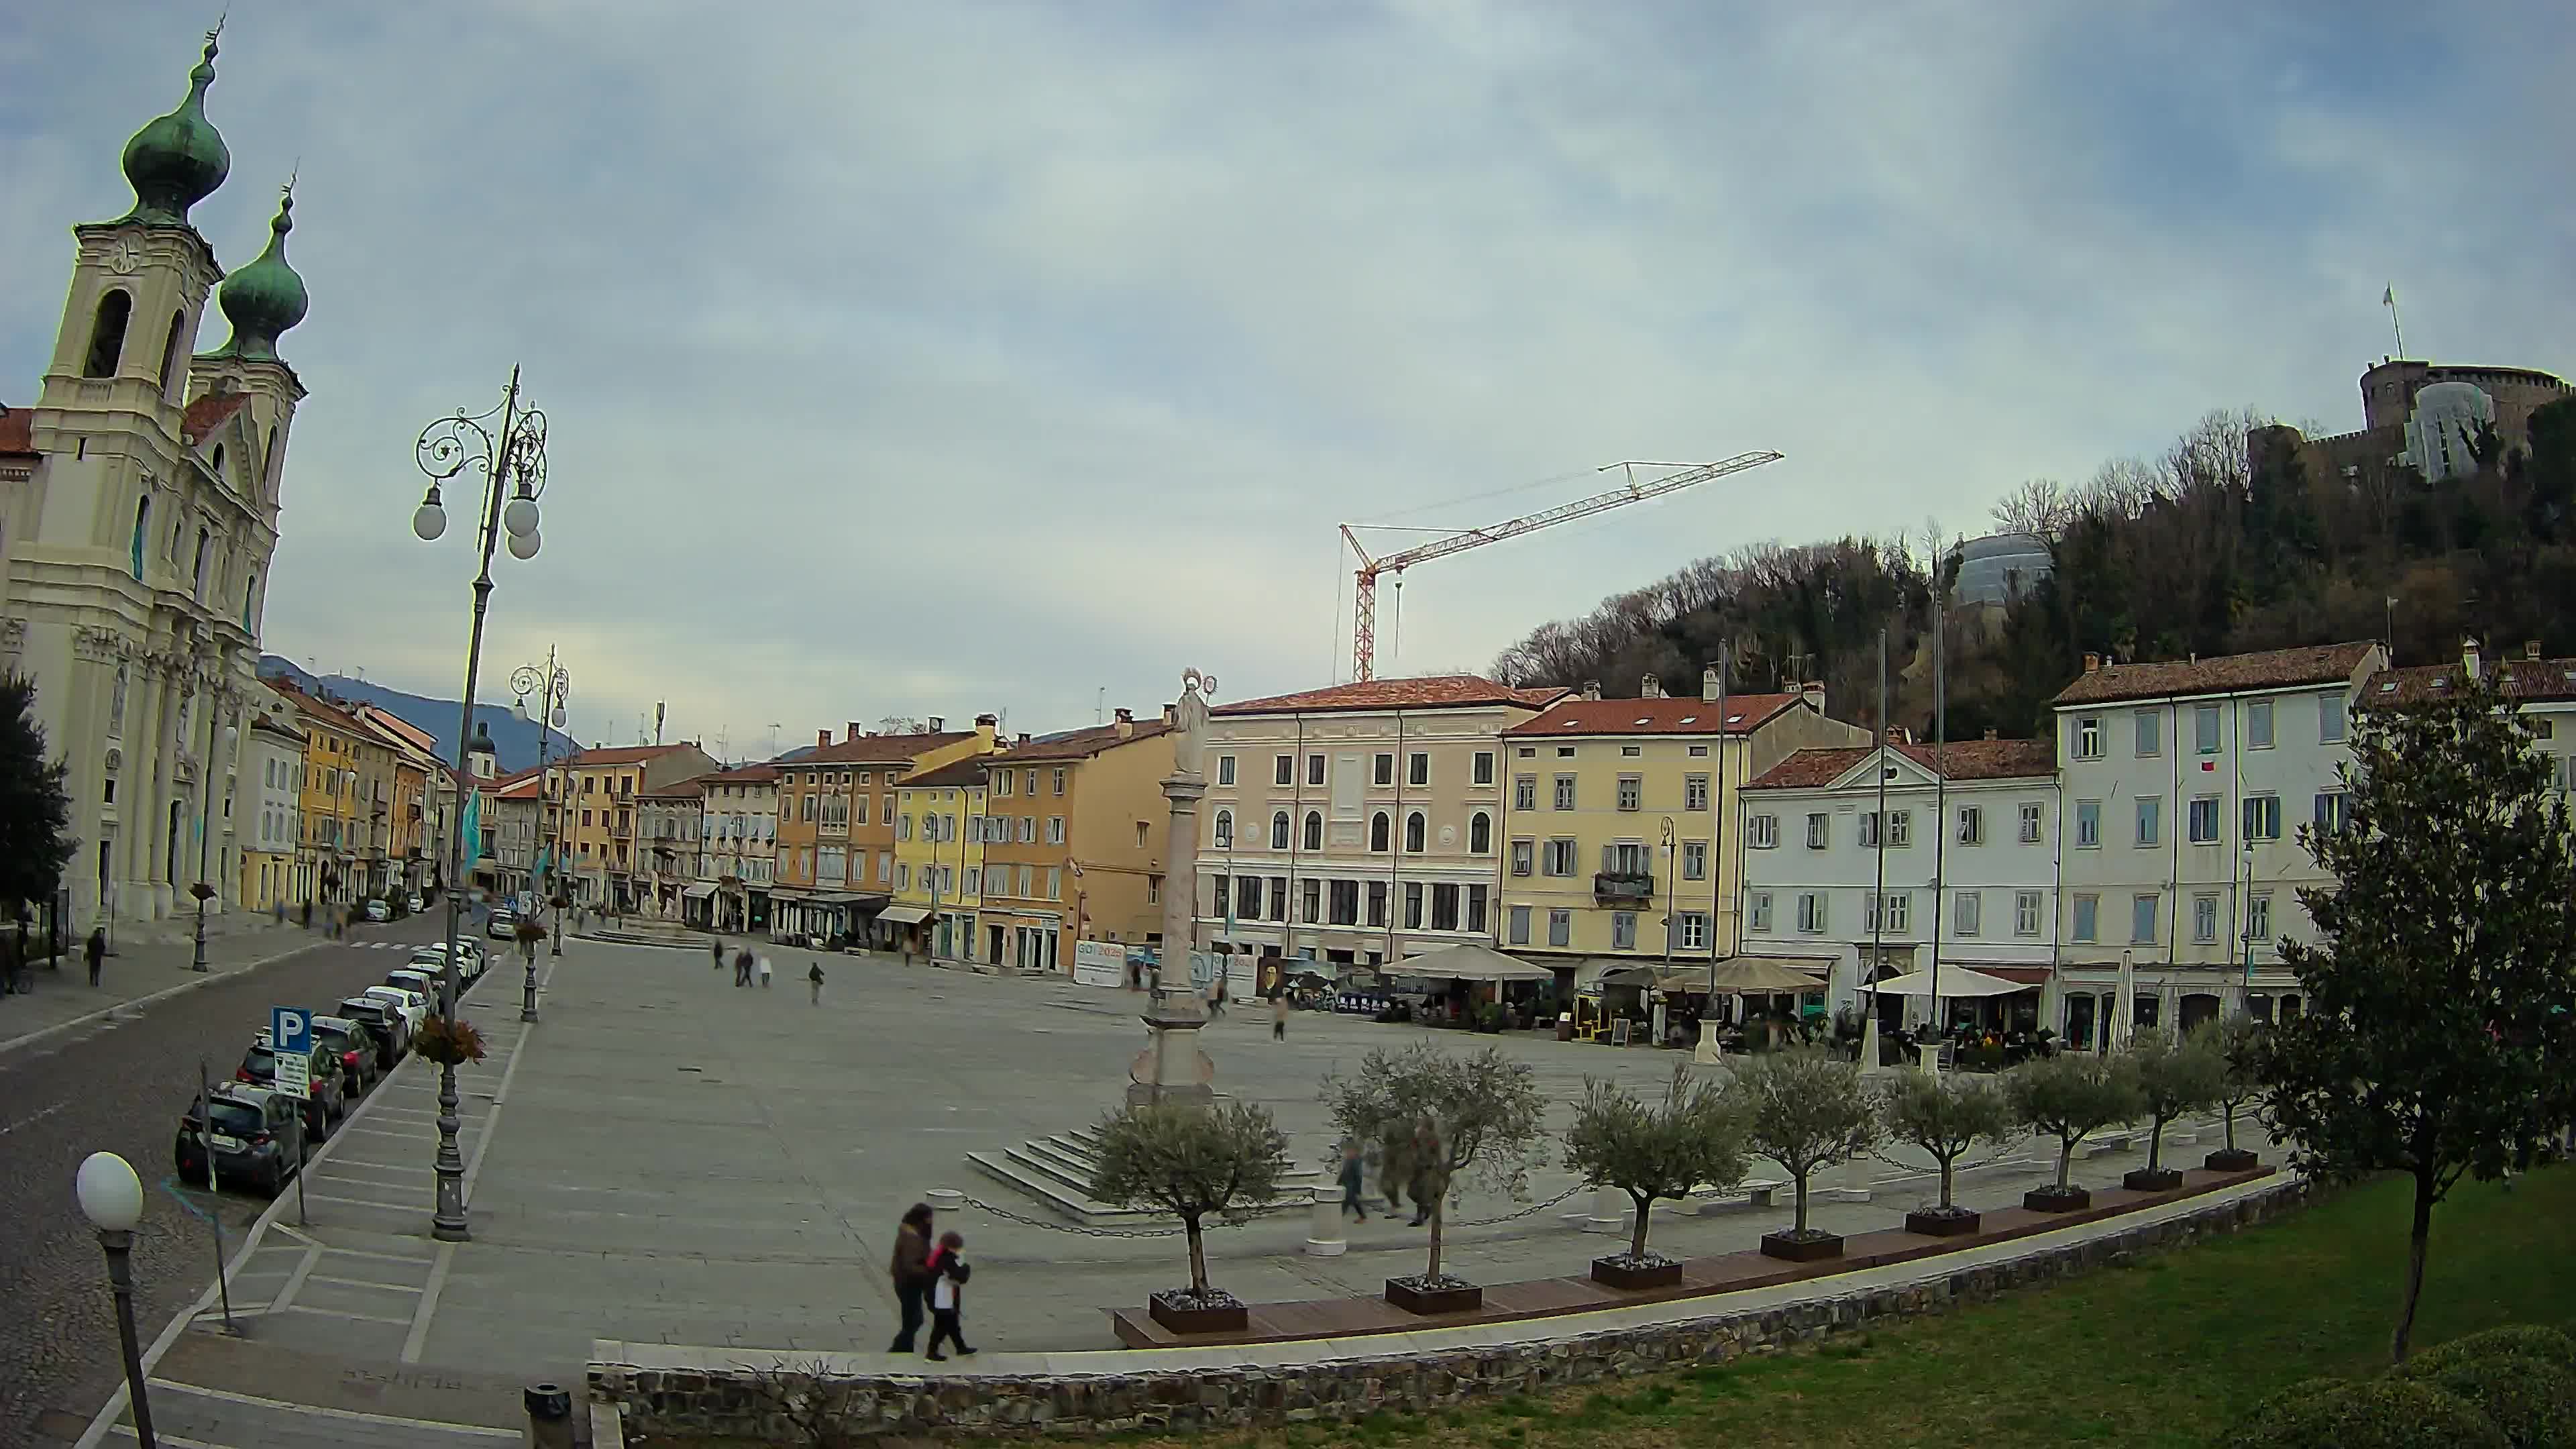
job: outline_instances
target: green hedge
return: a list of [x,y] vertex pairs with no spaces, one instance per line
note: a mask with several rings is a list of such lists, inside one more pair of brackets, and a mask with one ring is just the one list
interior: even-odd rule
[[2503,1433],[2513,1449],[2576,1449],[2576,1376],[2554,1364],[2525,1355],[2500,1353],[2488,1357],[2463,1359],[2427,1373],[2406,1375],[2477,1406]]
[[2512,1443],[2490,1418],[2471,1403],[2430,1384],[2413,1379],[2385,1378],[2319,1388],[2311,1380],[2266,1401],[2227,1442],[2229,1449],[2513,1449]]
[[2520,1356],[2537,1359],[2570,1371],[2576,1371],[2576,1338],[2552,1326],[2516,1323],[2465,1335],[2412,1355],[2401,1371],[2411,1377],[2432,1374],[2457,1363],[2506,1356]]

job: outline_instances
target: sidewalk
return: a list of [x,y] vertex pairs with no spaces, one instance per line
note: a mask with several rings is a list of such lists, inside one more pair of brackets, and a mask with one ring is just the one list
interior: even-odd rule
[[[23,975],[29,991],[0,998],[0,1053],[120,1008],[131,1007],[158,994],[279,959],[328,940],[319,928],[307,932],[291,923],[281,927],[265,917],[226,917],[220,935],[211,917],[206,950],[209,971],[202,976],[192,971],[194,940],[172,942],[143,940],[138,927],[135,940],[120,942],[102,964],[101,985],[93,990],[87,983],[87,966],[76,944],[59,958],[59,966],[50,970],[40,956]],[[156,933],[168,923],[152,923]]]

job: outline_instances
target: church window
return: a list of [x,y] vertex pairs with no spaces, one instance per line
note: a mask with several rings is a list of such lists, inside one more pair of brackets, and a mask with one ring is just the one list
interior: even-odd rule
[[113,735],[121,733],[128,691],[129,675],[127,668],[121,665],[117,671],[113,685],[108,726],[109,733]]
[[138,581],[144,577],[144,551],[151,499],[147,496],[139,500],[131,540],[131,572]]
[[174,365],[178,356],[187,320],[183,310],[172,314],[158,375],[163,392],[168,392],[174,384],[173,375]]
[[210,470],[219,483],[224,482],[225,447],[219,443],[212,452]]
[[208,530],[201,527],[197,540],[193,567],[194,595],[201,603],[204,599],[207,586],[211,536]]
[[105,378],[113,375],[120,359],[131,310],[131,295],[121,288],[105,292],[101,298],[96,312],[84,377]]
[[257,594],[258,575],[255,569],[250,571],[245,585],[242,621],[245,630],[255,632],[253,617]]

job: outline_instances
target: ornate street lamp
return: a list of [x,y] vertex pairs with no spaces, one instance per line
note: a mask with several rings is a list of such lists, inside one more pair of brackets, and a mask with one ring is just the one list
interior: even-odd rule
[[142,1449],[154,1449],[155,1441],[134,1316],[130,1255],[133,1232],[145,1207],[142,1187],[131,1165],[115,1153],[100,1150],[87,1157],[76,1172],[76,1196],[82,1211],[96,1230],[105,1253],[114,1300],[135,1435]]
[[[570,674],[557,663],[556,651],[551,646],[546,666],[525,665],[512,672],[512,687],[524,715],[528,696],[539,695],[540,754],[538,775],[540,816],[536,843],[540,858],[546,862],[545,881],[532,881],[531,893],[543,904],[551,907],[554,878],[560,873],[548,846],[547,817],[555,808],[546,764],[553,730],[565,725]],[[529,947],[524,956],[525,976],[523,987],[522,1022],[538,1020],[534,946]],[[552,956],[562,955],[560,911],[548,916]],[[555,843],[560,844],[560,821],[554,831]]]
[[[494,547],[505,536],[512,557],[531,560],[540,548],[538,501],[546,485],[546,417],[541,411],[520,404],[519,369],[514,366],[502,404],[487,412],[471,416],[462,411],[427,425],[416,440],[416,462],[431,482],[413,518],[413,532],[426,543],[440,538],[447,527],[440,485],[472,469],[483,473],[484,490],[478,515],[479,572],[472,586],[473,605],[455,762],[460,779],[471,779],[470,749],[484,627],[493,582],[491,568]],[[458,1143],[459,1105],[454,1062],[441,1063],[433,1238],[460,1242],[471,1238],[463,1193],[464,1165]],[[441,1014],[454,1023],[462,892],[446,892],[446,956],[440,979]],[[448,876],[452,882],[464,879],[462,830],[450,834]]]

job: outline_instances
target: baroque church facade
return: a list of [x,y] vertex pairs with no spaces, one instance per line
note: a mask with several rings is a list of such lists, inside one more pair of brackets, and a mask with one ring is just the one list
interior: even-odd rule
[[[66,925],[157,920],[195,910],[189,887],[202,878],[218,891],[210,910],[230,905],[240,885],[238,834],[252,825],[258,781],[239,778],[246,740],[270,695],[255,675],[289,434],[305,389],[276,346],[308,308],[304,284],[285,260],[293,193],[282,197],[264,253],[229,275],[187,214],[226,179],[231,156],[205,111],[218,46],[210,34],[183,101],[132,136],[121,157],[136,202],[120,219],[74,226],[76,249],[62,323],[34,405],[0,410],[0,664],[32,678],[48,745],[65,761],[76,854],[63,879]],[[197,350],[210,299],[230,326],[221,346]]]

